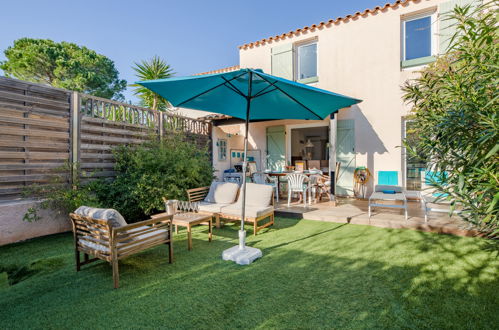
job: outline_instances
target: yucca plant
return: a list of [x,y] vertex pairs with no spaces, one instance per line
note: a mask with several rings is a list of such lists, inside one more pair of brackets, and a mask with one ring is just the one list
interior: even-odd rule
[[[157,56],[155,56],[149,60],[144,60],[139,63],[134,63],[133,69],[136,73],[137,80],[151,80],[168,78],[173,76],[173,70],[164,60]],[[155,110],[165,111],[169,106],[168,101],[159,95],[144,87],[137,84],[130,85],[135,87],[134,94],[138,96],[141,101],[140,105]]]
[[456,34],[451,38],[450,51],[424,70],[418,78],[405,84],[403,88],[405,100],[412,105],[413,129],[419,136],[414,146],[406,145],[408,151],[415,155],[425,155],[429,170],[445,174],[444,179],[433,183],[436,187],[451,203],[452,208],[457,207],[463,208],[462,217],[490,235],[497,237],[499,230],[499,122],[498,85],[499,41],[497,37],[497,9],[498,1],[492,1],[475,9],[470,6],[456,7],[447,19],[452,19],[455,23]]

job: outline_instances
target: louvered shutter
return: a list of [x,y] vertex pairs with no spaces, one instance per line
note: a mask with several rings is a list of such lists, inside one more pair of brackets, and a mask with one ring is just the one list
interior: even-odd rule
[[273,47],[271,50],[272,56],[271,67],[272,71],[272,75],[278,76],[286,79],[293,80],[294,76],[293,71],[293,45],[291,43]]

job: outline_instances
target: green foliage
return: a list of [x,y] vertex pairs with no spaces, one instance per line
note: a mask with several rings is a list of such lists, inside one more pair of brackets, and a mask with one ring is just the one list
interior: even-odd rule
[[36,208],[32,207],[30,207],[24,215],[23,217],[23,221],[30,222],[34,222],[40,220],[41,218],[38,214]]
[[[95,193],[95,188],[94,184],[86,185],[82,184],[77,175],[71,186],[65,176],[58,176],[53,178],[49,184],[43,185],[32,185],[26,188],[23,194],[26,197],[37,197],[41,198],[40,208],[45,209],[51,209],[56,211],[61,214],[67,214],[74,211],[79,207],[83,205],[95,207],[103,207]],[[36,206],[28,209],[23,217],[23,221],[32,222],[42,219],[38,214]],[[71,168],[68,163],[55,170],[59,172],[71,173]],[[75,171],[79,171],[79,167],[75,165]]]
[[[133,69],[136,73],[136,77],[140,80],[152,80],[168,78],[173,75],[172,68],[164,60],[157,56],[154,56],[153,58],[147,61],[144,60],[139,63],[135,63]],[[168,107],[169,104],[167,100],[150,90],[138,84],[134,84],[130,86],[136,87],[134,92],[141,100],[141,105],[155,110],[165,111]]]
[[[48,185],[32,185],[24,191],[25,196],[39,196],[43,198],[40,207],[44,209],[50,208],[64,214],[68,214],[83,205],[94,207],[111,208],[117,209],[129,222],[145,219],[150,215],[164,210],[163,197],[171,199],[186,199],[186,189],[209,185],[213,178],[213,169],[207,148],[201,148],[195,143],[188,141],[184,133],[172,133],[161,140],[153,136],[149,141],[141,145],[131,146],[120,146],[114,150],[116,160],[115,169],[117,176],[113,179],[101,179],[82,184],[76,175],[72,185],[67,184],[65,177],[57,177]],[[31,208],[24,216],[23,220],[30,222],[40,220],[36,208]],[[57,170],[70,173],[69,164]],[[78,166],[75,171],[80,172]]]
[[497,87],[498,83],[499,44],[497,36],[497,6],[498,2],[494,1],[473,11],[470,6],[456,8],[449,18],[456,21],[456,34],[452,37],[450,51],[421,72],[420,77],[406,84],[403,88],[405,100],[413,105],[413,129],[418,136],[417,143],[411,148],[406,144],[412,155],[425,155],[429,170],[446,173],[444,180],[434,183],[439,191],[448,195],[453,207],[458,204],[465,208],[462,217],[486,232],[493,234],[498,232],[499,187],[499,124]]
[[13,76],[20,79],[37,83],[47,84],[52,86],[81,92],[105,98],[123,99],[122,91],[126,88],[126,81],[119,79],[117,70],[110,59],[85,47],[81,47],[73,43],[64,42],[58,43],[48,39],[21,38],[15,41],[13,46],[6,49],[4,53],[7,60],[0,63],[0,67],[7,76]]
[[156,138],[142,145],[134,146],[122,146],[115,150],[117,177],[112,181],[100,181],[94,184],[96,194],[101,202],[105,207],[117,209],[128,221],[140,220],[165,208],[161,197],[166,197],[170,199],[186,199],[186,189],[208,185],[213,178],[213,170],[207,148],[200,148],[194,143],[187,141],[185,135],[177,133],[164,138],[160,141]]

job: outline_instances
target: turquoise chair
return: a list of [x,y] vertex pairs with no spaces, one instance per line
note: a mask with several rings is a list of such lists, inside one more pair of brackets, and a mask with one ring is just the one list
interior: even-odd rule
[[378,185],[393,185],[397,186],[398,184],[398,171],[378,171]]
[[[449,196],[447,193],[440,193],[434,191],[435,183],[441,184],[445,182],[447,176],[447,172],[429,171],[422,171],[421,175],[422,183],[422,189],[420,192],[420,199],[425,212],[425,222],[428,222],[429,216],[429,212],[448,213],[450,212],[449,205],[450,207],[450,201],[445,198]],[[454,210],[453,213],[458,215],[461,211],[459,210]],[[443,206],[444,208],[435,207],[430,205]]]
[[[396,208],[403,209],[405,218],[405,220],[408,220],[408,215],[407,198],[402,187],[398,185],[398,171],[378,171],[378,184],[374,186],[374,191],[368,199],[368,215],[370,220],[375,207]],[[394,204],[378,203],[379,200],[386,201],[391,201],[395,202]],[[403,205],[399,205],[398,202],[403,202]]]

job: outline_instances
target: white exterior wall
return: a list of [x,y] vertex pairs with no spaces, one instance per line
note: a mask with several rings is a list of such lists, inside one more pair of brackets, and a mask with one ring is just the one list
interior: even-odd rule
[[[240,67],[245,68],[260,68],[267,73],[271,73],[271,48],[288,43],[292,43],[318,37],[318,81],[315,86],[364,100],[349,109],[340,111],[338,119],[355,119],[356,161],[357,166],[366,165],[374,175],[380,170],[395,170],[399,172],[399,184],[402,184],[403,167],[401,143],[402,137],[402,117],[407,115],[409,108],[403,103],[401,87],[406,80],[416,76],[416,71],[422,68],[401,69],[401,19],[405,16],[421,12],[436,10],[444,0],[427,0],[398,6],[336,24],[297,35],[240,50]],[[261,147],[265,149],[265,126],[277,125],[277,122],[256,123],[250,131],[250,140],[256,141]]]

